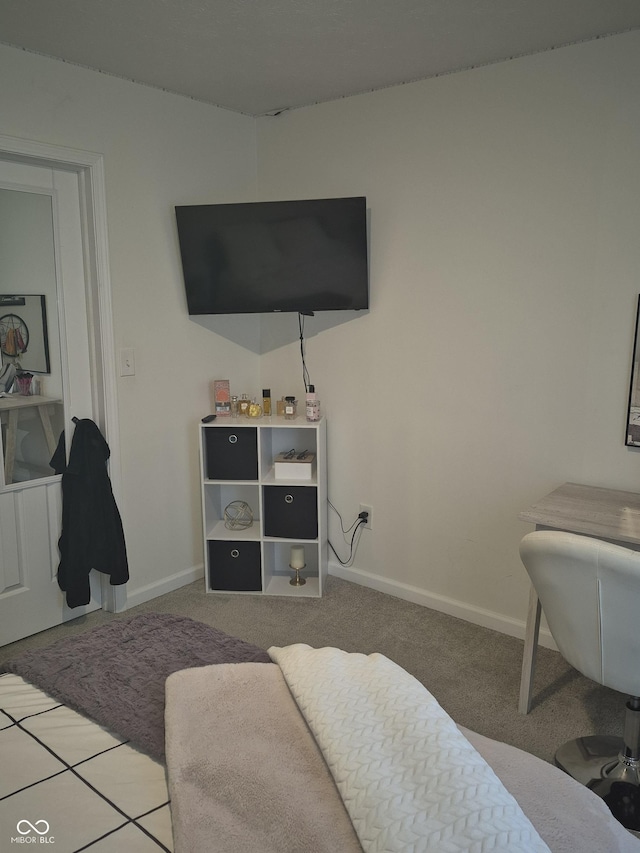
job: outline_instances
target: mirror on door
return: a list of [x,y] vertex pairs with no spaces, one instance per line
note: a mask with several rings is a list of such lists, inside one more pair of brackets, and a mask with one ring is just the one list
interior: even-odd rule
[[0,430],[3,462],[0,484],[5,486],[53,476],[55,472],[50,463],[63,430],[64,422],[63,387],[57,312],[57,290],[52,198],[49,194],[0,188]]

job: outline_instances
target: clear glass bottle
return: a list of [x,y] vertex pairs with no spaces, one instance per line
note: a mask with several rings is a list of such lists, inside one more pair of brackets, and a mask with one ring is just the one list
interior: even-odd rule
[[242,394],[239,401],[239,407],[238,412],[239,416],[244,417],[248,417],[248,409],[250,404],[250,400],[246,394]]
[[231,396],[231,401],[230,406],[231,416],[235,418],[238,417],[239,409],[238,396]]
[[255,398],[251,400],[248,409],[247,416],[250,418],[261,418],[263,411],[262,407]]
[[294,396],[290,396],[285,397],[284,415],[285,419],[295,419],[297,411],[297,402]]
[[306,396],[306,418],[308,422],[316,422],[320,420],[320,402],[316,394],[314,385],[309,384]]

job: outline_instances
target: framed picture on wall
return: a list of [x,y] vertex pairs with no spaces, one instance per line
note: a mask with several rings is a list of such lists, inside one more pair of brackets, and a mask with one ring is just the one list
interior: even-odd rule
[[46,300],[44,295],[17,295],[0,294],[0,351],[3,363],[12,363],[22,371],[46,374],[50,373],[50,364],[46,308]]
[[629,399],[627,421],[626,438],[625,442],[627,446],[633,446],[640,447],[640,297],[639,295],[636,316],[636,321],[630,384]]

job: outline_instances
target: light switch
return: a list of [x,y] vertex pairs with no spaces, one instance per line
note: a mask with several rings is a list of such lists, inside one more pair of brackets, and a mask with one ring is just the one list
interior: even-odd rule
[[134,348],[122,348],[120,351],[120,376],[130,376],[135,375],[135,371]]

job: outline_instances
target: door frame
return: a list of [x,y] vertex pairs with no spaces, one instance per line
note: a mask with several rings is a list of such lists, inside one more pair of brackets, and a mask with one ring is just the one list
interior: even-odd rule
[[[0,159],[51,168],[73,171],[78,177],[82,226],[82,241],[85,269],[85,285],[88,313],[87,317],[91,363],[92,401],[95,420],[103,433],[110,448],[109,473],[114,495],[117,501],[121,493],[121,478],[113,323],[110,274],[108,256],[108,241],[104,163],[104,158],[101,154],[47,144],[20,138],[0,135]],[[126,586],[110,586],[107,576],[101,575],[101,605],[103,610],[116,612],[126,608]]]

